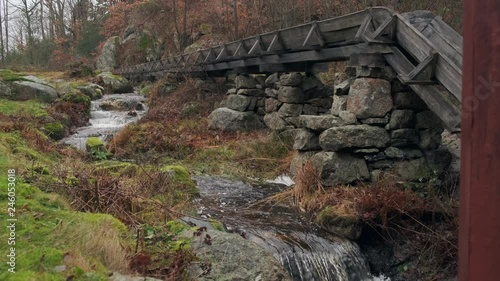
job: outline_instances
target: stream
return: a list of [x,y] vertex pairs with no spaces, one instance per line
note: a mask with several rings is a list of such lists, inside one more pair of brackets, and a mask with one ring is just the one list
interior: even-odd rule
[[198,212],[203,218],[211,218],[221,221],[228,232],[235,232],[252,241],[273,255],[284,267],[294,281],[362,281],[389,280],[382,277],[375,277],[371,276],[368,264],[355,243],[332,235],[323,231],[300,213],[296,209],[281,203],[267,203],[262,199],[287,189],[284,184],[270,183],[260,186],[254,186],[242,182],[206,176],[198,176],[193,178],[197,183],[201,198],[196,201]]
[[91,114],[88,126],[78,128],[75,133],[61,140],[62,143],[70,145],[85,151],[85,146],[86,140],[90,137],[98,137],[103,141],[107,141],[115,134],[122,129],[128,124],[136,122],[145,115],[147,111],[146,100],[143,96],[135,93],[129,93],[125,94],[114,94],[106,95],[102,98],[91,102]]
[[[294,208],[285,204],[265,203],[262,199],[285,190],[292,183],[290,179],[283,177],[263,185],[252,185],[242,182],[207,176],[197,176],[193,178],[196,182],[201,195],[195,202],[200,216],[206,219],[212,218],[221,221],[228,232],[238,233],[268,251],[276,258],[295,281],[378,281],[389,280],[382,277],[375,277],[371,276],[368,264],[355,243],[335,236],[322,230]],[[78,128],[74,134],[62,140],[63,143],[85,150],[85,143],[88,137],[98,137],[105,142],[128,124],[139,120],[147,111],[144,97],[136,94],[123,94],[107,95],[101,99],[92,102],[91,115],[88,126]]]

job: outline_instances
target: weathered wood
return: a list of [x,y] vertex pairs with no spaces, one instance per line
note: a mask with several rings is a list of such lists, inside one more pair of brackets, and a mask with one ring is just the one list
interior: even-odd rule
[[[432,43],[426,38],[414,27],[408,22],[405,22],[402,16],[398,15],[398,19],[396,35],[398,43],[420,63],[431,54],[438,51]],[[440,56],[437,61],[436,66],[436,78],[452,93],[460,100],[461,98],[461,85],[462,75],[461,70],[454,63],[444,56]]]
[[327,63],[316,63],[312,64],[304,63],[293,63],[289,64],[264,64],[259,66],[260,73],[266,73],[287,72],[327,72],[329,68]]
[[461,156],[459,244],[459,269],[458,276],[460,281],[500,281],[499,263],[500,259],[500,154],[500,127],[497,122],[500,118],[500,43],[499,31],[500,23],[500,2],[496,0],[486,1],[466,0],[464,6],[464,60],[463,99],[461,149]]
[[436,53],[430,55],[415,67],[411,72],[406,75],[402,75],[403,79],[404,79],[404,83],[408,84],[435,83],[437,82],[431,80],[435,77],[435,69],[438,57]]
[[386,65],[386,61],[383,54],[370,54],[359,53],[355,54],[350,55],[350,65],[353,66],[358,66],[377,67],[383,67]]
[[[460,112],[460,101],[456,99],[453,95],[446,91],[439,90],[437,86],[431,85],[410,85],[410,86],[428,106],[444,123],[448,130],[455,132],[460,130],[461,115]],[[385,55],[388,62],[399,75],[403,75],[412,71],[415,67],[405,56],[400,50],[395,47],[392,48],[393,53]]]
[[462,62],[463,58],[462,53],[462,47],[463,41],[460,35],[449,26],[445,27],[441,20],[435,18],[421,33],[430,41],[431,41],[438,51],[448,58],[456,65],[461,69],[462,67]]

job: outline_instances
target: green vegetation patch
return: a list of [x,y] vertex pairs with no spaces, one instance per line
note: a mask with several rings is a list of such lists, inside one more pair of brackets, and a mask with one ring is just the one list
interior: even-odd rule
[[24,79],[25,74],[15,72],[11,70],[5,69],[0,69],[0,79],[4,81],[14,82],[15,81],[31,81],[25,78]]
[[55,140],[61,140],[63,137],[64,139],[65,131],[63,124],[59,122],[53,122],[44,125],[44,129],[47,133],[48,136]]
[[91,99],[87,96],[79,92],[75,91],[76,92],[71,92],[63,96],[62,100],[65,101],[73,103],[80,104],[84,105],[87,110],[87,112],[90,112],[91,103]]
[[43,103],[31,100],[25,101],[13,101],[4,99],[0,99],[0,112],[6,115],[12,115],[17,116],[22,115],[26,116],[26,115],[34,117],[43,117],[48,116],[48,114]]

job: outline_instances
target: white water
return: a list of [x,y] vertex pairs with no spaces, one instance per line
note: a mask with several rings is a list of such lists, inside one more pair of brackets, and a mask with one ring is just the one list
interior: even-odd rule
[[[75,147],[84,151],[86,140],[90,137],[98,137],[105,142],[128,124],[138,121],[146,112],[145,97],[130,92],[129,94],[117,94],[107,95],[100,99],[91,102],[91,114],[89,122],[89,126],[78,128],[74,134],[63,139],[61,142]],[[122,104],[127,104],[131,109],[137,113],[136,117],[129,115],[129,109],[125,110],[112,110],[108,111],[101,108],[103,105],[108,104],[113,101],[117,101]],[[135,106],[139,108],[139,110],[134,110]]]

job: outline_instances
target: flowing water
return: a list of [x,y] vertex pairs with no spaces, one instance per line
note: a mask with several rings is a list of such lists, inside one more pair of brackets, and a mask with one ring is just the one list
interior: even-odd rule
[[[238,233],[257,244],[275,256],[289,273],[294,281],[364,281],[387,280],[383,278],[371,276],[368,264],[363,257],[358,246],[354,243],[334,236],[321,230],[301,213],[285,204],[274,204],[262,203],[262,199],[282,191],[294,182],[289,178],[281,177],[262,186],[254,186],[242,182],[205,176],[195,177],[201,196],[196,202],[200,215],[204,218],[213,218],[222,222],[228,231]],[[62,142],[85,150],[85,143],[88,137],[99,137],[104,142],[128,124],[139,120],[146,112],[145,99],[141,95],[132,94],[107,95],[103,98],[92,102],[91,115],[89,126],[80,128],[72,135],[62,140]],[[107,110],[110,104],[120,105],[121,110]],[[131,110],[137,114],[130,115]]]
[[[98,137],[104,141],[109,140],[111,136],[115,134],[122,129],[128,124],[137,121],[146,113],[147,109],[144,97],[134,93],[116,94],[106,95],[101,99],[91,102],[91,114],[88,126],[79,128],[74,134],[64,138],[61,142],[78,148],[84,151],[86,140],[90,137]],[[113,109],[109,105],[114,105]],[[109,108],[113,110],[104,110]]]
[[274,255],[289,273],[295,281],[352,281],[385,280],[381,277],[372,277],[367,263],[356,244],[350,241],[336,237],[321,230],[301,213],[285,204],[266,203],[263,199],[286,189],[285,185],[275,184],[270,183],[263,186],[254,186],[241,182],[205,176],[199,176],[195,178],[202,197],[197,200],[198,212],[203,218],[213,218],[222,222],[229,232],[236,232],[259,245]]

